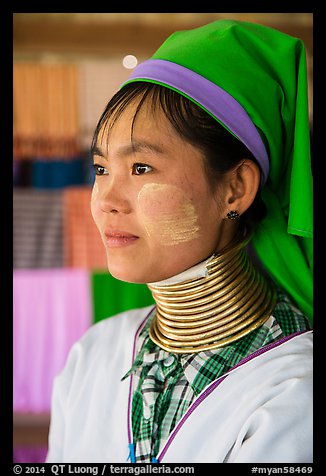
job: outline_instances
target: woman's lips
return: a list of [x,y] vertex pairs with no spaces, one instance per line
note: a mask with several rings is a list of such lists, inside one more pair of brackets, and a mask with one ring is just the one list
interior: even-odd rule
[[108,248],[117,248],[122,247],[129,246],[135,243],[139,238],[139,237],[124,231],[116,230],[109,230],[104,233],[105,237],[105,243]]

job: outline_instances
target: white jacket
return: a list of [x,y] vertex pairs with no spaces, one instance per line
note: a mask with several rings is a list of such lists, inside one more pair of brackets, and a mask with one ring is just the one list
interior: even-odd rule
[[[281,463],[312,463],[312,332],[308,331],[270,345],[247,358],[226,374],[209,385],[197,398],[175,428],[166,444],[159,450],[159,461],[163,463],[210,463],[214,462]],[[127,463],[131,439],[130,410],[131,399],[130,378],[120,381],[132,364],[136,336],[151,307],[122,313],[93,325],[80,340],[72,347],[64,369],[54,382],[47,462],[56,463]]]

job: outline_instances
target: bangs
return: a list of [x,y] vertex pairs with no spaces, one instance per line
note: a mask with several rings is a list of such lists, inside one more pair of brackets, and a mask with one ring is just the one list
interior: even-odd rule
[[104,136],[106,136],[106,145],[108,144],[109,134],[117,120],[119,119],[128,106],[136,100],[139,100],[132,122],[131,133],[131,139],[136,117],[144,102],[147,97],[152,97],[152,108],[154,108],[157,103],[157,95],[154,90],[150,95],[151,90],[148,86],[148,83],[136,83],[138,84],[131,87],[127,85],[117,92],[108,103],[97,124],[93,137],[91,147],[92,152],[98,143],[103,141]]

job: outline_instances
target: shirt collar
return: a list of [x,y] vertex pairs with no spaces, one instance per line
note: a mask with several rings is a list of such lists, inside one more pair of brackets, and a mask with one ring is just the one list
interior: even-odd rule
[[[202,389],[218,376],[223,373],[223,368],[225,367],[226,359],[219,355],[219,349],[211,351],[204,351],[194,354],[175,354],[165,351],[158,346],[150,339],[148,331],[152,319],[155,313],[153,312],[140,333],[137,342],[137,347],[138,351],[131,367],[121,380],[125,379],[134,373],[140,374],[144,366],[151,367],[154,362],[158,363],[160,362],[164,365],[172,355],[175,357],[175,361],[182,367],[184,375],[189,384],[197,396],[202,390]],[[207,363],[212,360],[215,355],[214,364],[209,366],[210,370],[207,367]]]

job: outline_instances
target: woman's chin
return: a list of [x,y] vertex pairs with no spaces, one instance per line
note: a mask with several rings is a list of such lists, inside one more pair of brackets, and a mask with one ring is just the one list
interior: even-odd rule
[[137,284],[145,284],[149,283],[158,282],[169,277],[166,273],[153,273],[152,270],[146,270],[135,267],[127,266],[129,267],[115,266],[113,264],[108,263],[108,270],[111,275],[116,279],[125,282]]
[[116,266],[111,263],[108,263],[108,270],[111,275],[116,279],[125,282],[137,284],[144,284],[150,282],[146,280],[146,272],[145,275],[138,270],[131,266],[125,267],[120,266]]
[[192,261],[181,260],[170,262],[166,259],[162,259],[161,261],[151,259],[149,255],[141,257],[139,256],[121,255],[117,256],[112,253],[107,255],[107,264],[109,273],[118,280],[131,283],[142,284],[156,283],[165,280],[182,272],[190,267],[194,264]]

